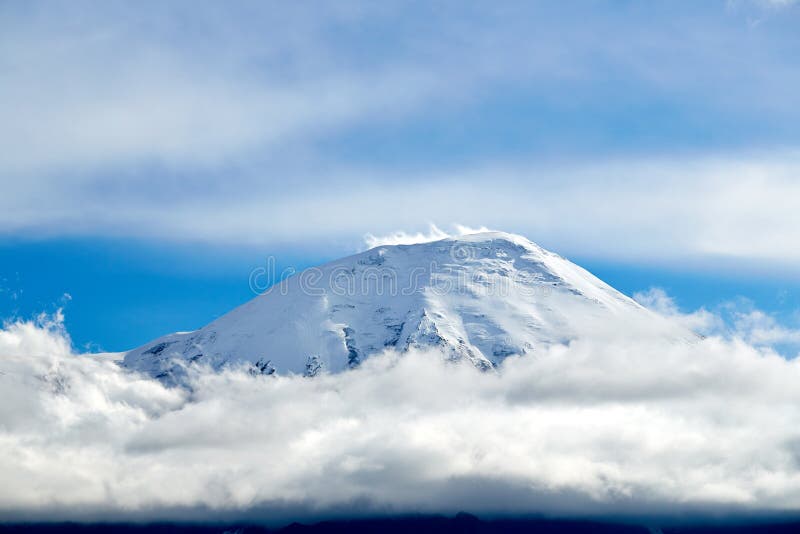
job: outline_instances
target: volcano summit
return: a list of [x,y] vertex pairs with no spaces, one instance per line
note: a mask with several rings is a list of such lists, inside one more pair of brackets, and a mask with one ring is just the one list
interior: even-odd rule
[[482,369],[493,369],[509,356],[534,354],[555,344],[567,344],[578,338],[619,335],[636,323],[636,332],[649,331],[687,341],[694,336],[653,313],[578,266],[520,236],[501,232],[483,232],[431,242],[380,247],[309,269],[272,286],[262,294],[197,331],[166,335],[124,355],[124,366],[169,381],[179,381],[187,366],[202,364],[216,369],[247,363],[255,373],[292,373],[312,376],[322,372],[339,372],[356,366],[374,354],[387,350],[430,349],[451,360],[466,360]]

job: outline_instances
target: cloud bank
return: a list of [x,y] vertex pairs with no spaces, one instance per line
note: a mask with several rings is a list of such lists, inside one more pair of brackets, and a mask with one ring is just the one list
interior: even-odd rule
[[86,2],[5,4],[0,9],[0,179],[0,236],[106,236],[257,245],[336,240],[347,251],[368,230],[378,235],[400,228],[423,233],[428,220],[443,227],[455,221],[511,230],[565,252],[621,259],[710,258],[726,256],[758,262],[800,262],[800,236],[792,222],[798,207],[797,164],[798,74],[795,64],[797,5],[774,9],[759,1],[621,6],[614,2],[545,4],[507,1],[503,7],[353,2],[326,6],[246,1],[226,9],[194,2],[136,5]]
[[661,157],[562,165],[529,164],[489,166],[412,175],[390,171],[355,169],[330,170],[329,183],[321,188],[307,173],[294,174],[292,188],[278,189],[267,183],[254,183],[221,192],[212,198],[188,190],[179,194],[170,184],[159,184],[159,192],[137,198],[122,181],[100,196],[70,187],[56,207],[24,181],[10,186],[7,209],[0,210],[0,226],[17,235],[41,232],[54,235],[48,228],[57,227],[56,235],[105,235],[264,247],[303,243],[308,247],[324,242],[349,252],[369,228],[374,235],[393,237],[367,241],[399,243],[435,237],[421,220],[446,229],[455,221],[471,227],[487,226],[526,235],[536,242],[565,254],[637,262],[645,261],[681,264],[684,268],[699,264],[721,266],[725,259],[742,267],[789,271],[800,262],[800,235],[794,222],[800,190],[795,178],[800,172],[800,163],[794,151],[778,154],[684,158]]
[[800,511],[800,361],[784,359],[768,348],[757,348],[735,338],[710,337],[691,345],[644,338],[631,331],[604,343],[581,341],[530,357],[510,359],[498,374],[481,373],[466,365],[446,365],[434,354],[386,354],[371,359],[355,371],[309,379],[293,376],[254,377],[235,369],[219,374],[195,372],[190,390],[172,389],[126,372],[107,359],[72,353],[58,318],[41,317],[38,322],[7,323],[0,332],[0,479],[0,516],[7,518],[190,517],[235,514],[272,519],[342,514],[469,511],[477,513],[634,514],[685,511]]

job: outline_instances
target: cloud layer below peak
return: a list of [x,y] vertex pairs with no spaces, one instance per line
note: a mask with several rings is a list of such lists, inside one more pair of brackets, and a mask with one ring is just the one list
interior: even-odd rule
[[473,512],[583,514],[661,514],[678,510],[701,513],[725,511],[739,513],[800,511],[799,363],[735,338],[709,337],[691,346],[636,336],[636,331],[603,343],[584,340],[529,357],[509,359],[498,374],[483,374],[466,365],[445,365],[436,354],[382,355],[355,371],[309,379],[298,377],[254,377],[236,368],[220,374],[196,372],[191,391],[163,388],[159,383],[130,374],[103,358],[73,354],[58,321],[8,323],[0,333],[0,380],[4,398],[0,414],[0,515],[6,518],[182,518],[244,514],[263,519],[412,512]]

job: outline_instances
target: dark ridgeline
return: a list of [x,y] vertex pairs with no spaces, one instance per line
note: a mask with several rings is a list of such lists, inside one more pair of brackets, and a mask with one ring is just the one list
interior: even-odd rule
[[104,533],[137,534],[335,534],[341,533],[356,534],[368,533],[397,534],[403,533],[422,534],[430,533],[475,534],[525,533],[536,534],[757,534],[800,534],[800,522],[765,522],[714,524],[686,524],[678,526],[647,526],[623,523],[567,520],[525,519],[501,519],[483,520],[464,512],[452,518],[440,516],[325,521],[312,524],[295,523],[281,528],[268,528],[256,525],[232,524],[192,524],[170,523],[143,524],[127,523],[99,523],[93,524],[71,523],[54,523],[0,524],[0,534],[97,534]]

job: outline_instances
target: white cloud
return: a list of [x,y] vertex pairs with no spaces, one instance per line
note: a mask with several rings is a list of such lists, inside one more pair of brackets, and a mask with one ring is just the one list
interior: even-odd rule
[[690,312],[681,311],[674,300],[662,288],[652,288],[648,290],[635,293],[632,297],[642,305],[702,335],[718,336],[733,340],[740,340],[752,346],[778,350],[791,358],[800,355],[800,328],[783,324],[773,315],[758,309],[749,300],[741,298],[733,301],[724,302],[713,311],[703,308]]
[[[447,13],[447,24],[419,25],[418,12],[353,2],[313,9],[265,3],[250,10],[221,10],[210,5],[154,4],[139,10],[121,4],[9,5],[0,12],[0,232],[20,235],[97,235],[265,244],[346,236],[349,246],[368,231],[378,235],[406,227],[410,234],[425,231],[424,222],[445,227],[455,221],[523,233],[563,252],[675,262],[718,255],[796,265],[800,260],[796,225],[791,224],[800,197],[795,179],[799,169],[796,152],[777,150],[742,155],[738,148],[714,155],[641,156],[641,150],[613,162],[569,149],[570,161],[554,165],[524,161],[528,153],[477,154],[461,167],[438,153],[435,165],[410,155],[409,170],[366,157],[362,167],[351,162],[365,132],[352,131],[360,125],[408,128],[429,125],[428,119],[444,109],[466,116],[506,94],[521,91],[557,115],[617,75],[637,97],[660,103],[665,95],[681,96],[670,104],[686,113],[702,108],[722,115],[707,118],[735,123],[739,113],[789,120],[798,108],[795,93],[787,89],[799,84],[782,33],[748,29],[718,6],[695,7],[698,24],[652,24],[663,19],[644,10],[608,10],[598,3],[589,17],[560,17],[559,13],[524,3]],[[587,110],[616,112],[614,98],[602,90]],[[587,37],[599,32],[616,37],[602,43]]]
[[252,377],[244,373],[196,374],[190,394],[127,374],[110,362],[70,353],[57,322],[45,327],[24,323],[7,324],[0,336],[0,386],[5,400],[0,407],[0,516],[6,517],[177,517],[233,513],[275,518],[344,513],[431,511],[604,513],[731,508],[737,510],[800,510],[800,433],[797,429],[800,364],[741,342],[711,337],[690,346],[646,339],[608,344],[579,342],[530,357],[509,360],[499,374],[481,374],[469,366],[445,365],[433,354],[385,355],[368,360],[360,370],[311,380],[298,377]]
[[30,354],[52,354],[56,356],[70,355],[71,341],[63,326],[63,312],[60,308],[52,317],[42,313],[33,321],[6,321],[0,331],[0,350],[4,356],[24,357]]
[[11,182],[18,200],[67,189],[106,189],[151,194],[138,180],[142,174],[180,172],[185,190],[198,187],[193,177],[204,171],[217,174],[272,159],[275,152],[307,152],[311,143],[331,130],[346,127],[372,116],[388,120],[440,95],[443,80],[399,57],[383,65],[356,64],[343,69],[336,58],[350,52],[326,35],[329,25],[352,25],[367,12],[380,21],[382,8],[315,7],[313,14],[292,6],[269,4],[220,10],[214,6],[177,2],[166,7],[155,3],[137,10],[115,2],[101,6],[78,2],[65,6],[33,3],[25,6],[7,6],[0,10],[0,65],[4,65],[0,86],[0,143],[4,148],[0,176],[26,177],[22,184]]
[[377,236],[369,233],[364,236],[365,245],[369,248],[385,245],[404,245],[430,242],[452,237],[457,237],[473,233],[490,231],[487,227],[472,228],[462,225],[454,224],[451,232],[444,231],[434,224],[430,224],[427,233],[423,232],[409,233],[402,231],[396,231],[387,235]]
[[788,327],[779,323],[774,317],[760,310],[751,308],[747,310],[739,310],[735,308],[731,310],[736,332],[749,343],[758,346],[767,346],[786,345],[795,348],[796,354],[800,353],[800,329]]
[[[800,262],[800,232],[793,222],[800,190],[795,178],[800,172],[800,162],[794,152],[746,156],[681,158],[660,157],[566,165],[493,166],[410,175],[396,172],[383,173],[380,181],[368,182],[381,171],[330,169],[325,187],[300,177],[279,189],[255,182],[242,189],[223,189],[213,198],[174,191],[169,184],[159,184],[160,195],[138,197],[124,188],[102,195],[69,188],[62,191],[63,203],[52,197],[16,195],[0,197],[0,227],[7,231],[124,236],[259,245],[304,241],[308,246],[338,240],[341,252],[354,246],[367,229],[375,235],[390,235],[399,227],[414,238],[432,235],[419,222],[428,220],[442,229],[457,220],[473,227],[487,227],[518,233],[562,254],[636,261],[645,260],[691,267],[699,262],[724,266],[726,261],[739,262],[740,268],[790,268]],[[394,236],[395,241],[404,239],[402,232]]]
[[723,318],[703,308],[687,313],[681,312],[674,300],[661,288],[654,287],[646,291],[634,293],[633,299],[644,306],[662,315],[680,323],[685,327],[697,333],[705,335],[719,335],[724,333],[725,327]]

